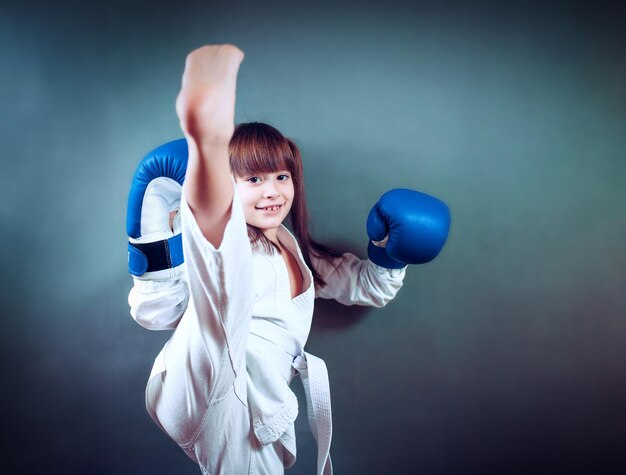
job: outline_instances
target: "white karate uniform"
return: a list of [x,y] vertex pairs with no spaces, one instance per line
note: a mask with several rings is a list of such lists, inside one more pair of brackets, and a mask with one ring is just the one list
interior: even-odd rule
[[290,380],[298,373],[303,378],[311,427],[318,444],[318,474],[332,474],[329,452],[332,431],[328,379],[323,361],[303,351],[310,330],[314,297],[332,298],[344,304],[383,306],[394,297],[402,284],[405,270],[388,270],[347,253],[331,262],[312,256],[312,263],[328,285],[316,289],[296,241],[285,227],[278,229],[277,238],[296,258],[304,279],[304,292],[292,299],[287,269],[281,253],[268,254],[250,245],[242,207],[235,187],[231,214],[218,250],[204,238],[183,196],[181,202],[181,219],[187,278],[168,282],[136,281],[129,295],[132,317],[147,329],[175,329],[156,359],[146,389],[146,406],[153,419],[200,467],[203,474],[281,474],[296,461],[294,421],[298,412],[297,399],[289,387]]

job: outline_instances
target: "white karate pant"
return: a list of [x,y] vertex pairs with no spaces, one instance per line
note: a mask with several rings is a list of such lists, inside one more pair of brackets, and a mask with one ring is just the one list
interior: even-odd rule
[[252,306],[251,277],[252,273],[251,254],[242,212],[236,198],[232,213],[239,219],[231,219],[227,227],[219,251],[215,249],[203,238],[184,199],[181,204],[183,217],[185,260],[189,277],[190,302],[176,329],[157,358],[146,389],[146,406],[153,419],[189,456],[199,464],[203,473],[213,475],[264,474],[284,474],[283,448],[280,442],[264,446],[255,437],[247,402],[246,379],[246,348],[250,324]]

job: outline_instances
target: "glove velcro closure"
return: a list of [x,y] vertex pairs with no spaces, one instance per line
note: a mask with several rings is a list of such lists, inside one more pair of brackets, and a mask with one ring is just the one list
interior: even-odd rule
[[184,263],[184,259],[182,245],[182,234],[178,234],[168,239],[147,243],[128,243],[128,259],[129,273],[137,277],[141,276],[147,272],[154,272],[177,267]]

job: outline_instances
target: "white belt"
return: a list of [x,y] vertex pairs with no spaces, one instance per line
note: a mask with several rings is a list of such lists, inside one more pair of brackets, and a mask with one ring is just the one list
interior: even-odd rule
[[253,319],[251,326],[250,333],[275,343],[293,358],[291,365],[301,377],[307,402],[307,413],[310,426],[318,447],[317,468],[318,475],[331,475],[333,470],[329,452],[332,438],[332,419],[329,380],[326,365],[322,359],[303,351],[302,347],[287,331],[265,319]]

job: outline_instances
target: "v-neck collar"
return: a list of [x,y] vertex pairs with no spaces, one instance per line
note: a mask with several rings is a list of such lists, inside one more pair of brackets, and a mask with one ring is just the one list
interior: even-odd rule
[[[305,262],[300,249],[295,238],[289,230],[282,224],[277,231],[277,238],[282,245],[294,256],[300,269],[303,279],[303,291],[291,299],[292,301],[297,299],[306,294],[311,289],[313,282],[312,274]],[[283,256],[279,255],[283,263],[283,265],[288,274],[287,265]]]

